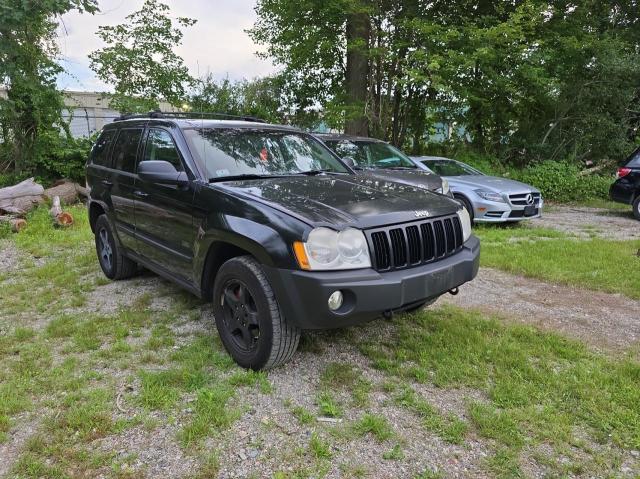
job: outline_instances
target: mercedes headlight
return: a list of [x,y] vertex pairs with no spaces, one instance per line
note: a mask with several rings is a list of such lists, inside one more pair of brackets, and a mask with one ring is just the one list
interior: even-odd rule
[[306,242],[294,242],[294,251],[299,264],[302,269],[313,270],[345,270],[371,267],[369,252],[365,236],[363,232],[357,229],[351,228],[338,232],[328,228],[321,227],[312,229]]
[[447,180],[443,178],[441,178],[441,187],[436,189],[435,192],[440,194],[449,195],[450,189],[450,188],[449,184]]
[[461,224],[462,228],[463,238],[463,242],[467,241],[471,235],[471,222],[469,214],[467,210],[463,207],[457,211]]
[[479,190],[475,190],[475,193],[483,199],[489,201],[506,203],[506,202],[502,195],[499,193],[494,192],[486,190],[478,189]]

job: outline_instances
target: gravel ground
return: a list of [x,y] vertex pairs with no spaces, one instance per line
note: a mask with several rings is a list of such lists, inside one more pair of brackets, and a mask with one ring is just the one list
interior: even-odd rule
[[635,220],[631,210],[612,210],[596,208],[572,206],[554,206],[543,212],[543,217],[531,221],[531,226],[550,228],[584,237],[596,236],[608,239],[623,240],[629,240],[640,239],[640,221]]
[[462,286],[457,296],[443,295],[437,303],[448,303],[467,308],[474,308],[510,319],[558,332],[579,339],[600,350],[624,350],[640,341],[640,303],[619,294],[610,294],[543,282],[533,279],[521,277],[489,268],[482,268],[474,281]]

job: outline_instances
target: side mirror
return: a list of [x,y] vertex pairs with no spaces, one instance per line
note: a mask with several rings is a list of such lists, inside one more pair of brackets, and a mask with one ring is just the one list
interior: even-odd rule
[[143,161],[139,163],[137,172],[140,179],[147,182],[174,185],[183,185],[188,184],[189,180],[188,176],[185,171],[179,173],[172,164],[166,161]]
[[353,157],[349,156],[346,156],[342,158],[342,160],[345,164],[351,168],[353,168],[357,165],[356,164]]

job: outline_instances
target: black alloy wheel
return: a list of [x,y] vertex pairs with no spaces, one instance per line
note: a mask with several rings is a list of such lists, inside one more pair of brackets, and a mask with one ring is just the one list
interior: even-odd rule
[[292,357],[298,345],[301,333],[299,328],[289,323],[283,315],[270,284],[260,264],[251,256],[239,256],[226,261],[217,271],[213,287],[213,311],[216,324],[223,345],[237,364],[244,368],[256,370],[269,369],[285,363]]
[[260,328],[257,307],[254,299],[248,287],[241,280],[230,280],[224,285],[221,301],[224,314],[223,320],[228,331],[237,348],[246,352],[250,352],[256,348],[260,335]]
[[119,244],[116,242],[111,225],[105,214],[98,217],[94,226],[96,251],[101,268],[104,274],[110,279],[116,280],[128,278],[136,274],[138,267],[137,263],[125,256]]

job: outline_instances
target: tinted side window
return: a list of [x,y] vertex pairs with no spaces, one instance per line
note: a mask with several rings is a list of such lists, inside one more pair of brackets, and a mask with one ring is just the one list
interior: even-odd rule
[[640,149],[638,149],[631,155],[628,162],[626,166],[631,167],[640,168]]
[[115,136],[116,130],[107,130],[103,131],[92,148],[91,153],[91,162],[96,165],[106,166],[110,166],[110,157],[108,156],[109,148]]
[[114,146],[112,155],[114,168],[129,172],[134,172],[138,147],[143,129],[124,129],[120,131]]
[[146,161],[166,161],[170,163],[175,167],[177,171],[184,171],[179,154],[171,136],[167,131],[159,129],[151,129],[147,138],[144,159]]

